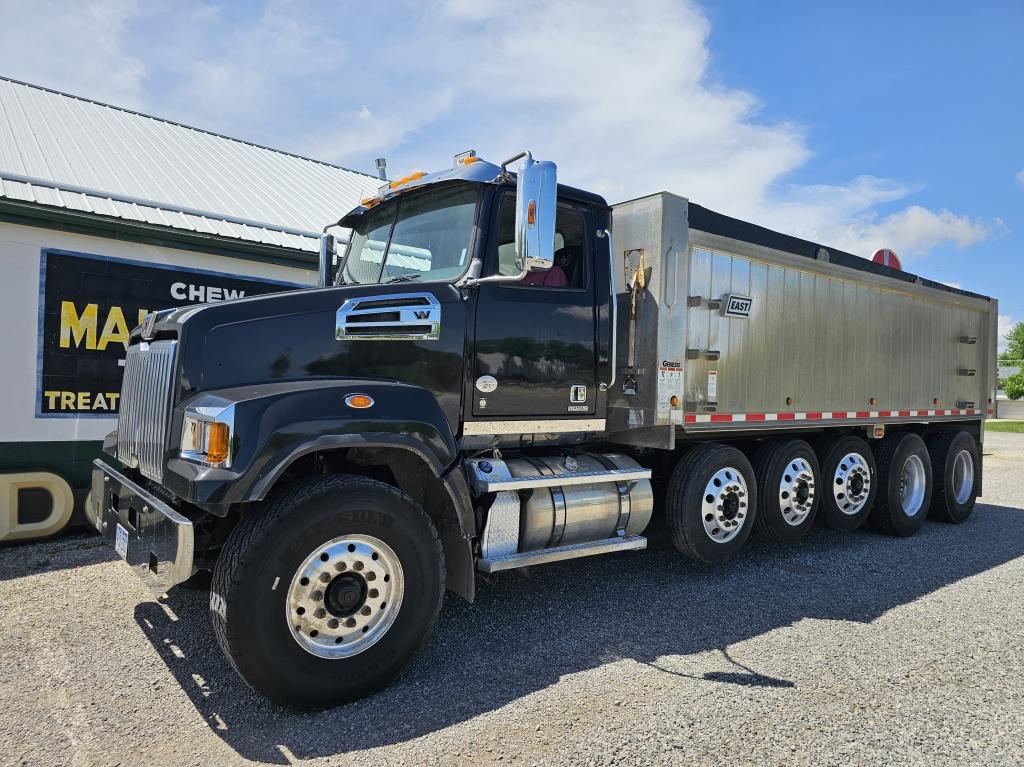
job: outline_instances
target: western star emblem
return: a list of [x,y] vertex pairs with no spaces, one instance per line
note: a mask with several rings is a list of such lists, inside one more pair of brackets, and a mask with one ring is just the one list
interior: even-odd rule
[[156,312],[150,312],[145,317],[142,328],[142,337],[147,340],[151,340],[154,335],[154,329],[156,317]]

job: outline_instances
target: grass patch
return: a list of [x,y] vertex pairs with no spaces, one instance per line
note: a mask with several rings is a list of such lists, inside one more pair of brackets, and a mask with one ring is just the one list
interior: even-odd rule
[[992,432],[1024,433],[1024,421],[987,420],[985,423],[985,430]]

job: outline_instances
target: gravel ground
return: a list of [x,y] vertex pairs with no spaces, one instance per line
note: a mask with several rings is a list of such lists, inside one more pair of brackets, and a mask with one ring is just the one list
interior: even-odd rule
[[177,590],[161,602],[154,602],[96,535],[0,549],[0,764],[314,764],[826,764],[1017,765],[1024,757],[1024,434],[989,434],[986,443],[985,500],[961,527],[930,522],[915,539],[892,539],[868,532],[842,534],[819,529],[799,548],[753,543],[736,561],[712,570],[686,562],[662,539],[647,551],[562,563],[504,576],[482,589],[474,606],[449,596],[434,634],[405,674],[388,690],[368,700],[322,713],[298,714],[276,708],[250,692],[228,667],[213,639],[204,595]]

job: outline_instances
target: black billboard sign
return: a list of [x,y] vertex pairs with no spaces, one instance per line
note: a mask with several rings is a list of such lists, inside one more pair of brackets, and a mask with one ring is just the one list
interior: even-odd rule
[[185,305],[225,300],[303,287],[295,284],[162,264],[154,264],[46,248],[41,255],[40,282],[38,375],[36,416],[43,417],[110,416],[117,413],[126,346],[130,330],[141,323],[147,312]]

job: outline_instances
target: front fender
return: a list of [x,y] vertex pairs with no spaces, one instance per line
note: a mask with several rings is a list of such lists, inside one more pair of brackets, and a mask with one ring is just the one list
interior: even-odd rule
[[[174,456],[168,461],[163,484],[174,494],[215,514],[224,514],[233,503],[261,500],[289,465],[299,457],[313,451],[354,446],[387,446],[409,450],[425,461],[436,476],[442,476],[457,458],[457,443],[433,394],[420,387],[385,381],[348,379],[261,384],[204,392],[176,407],[172,419],[172,444],[178,444],[185,409],[199,404],[234,405],[231,468],[211,468]],[[372,407],[360,410],[346,406],[345,397],[355,393],[366,394],[375,401]]]

